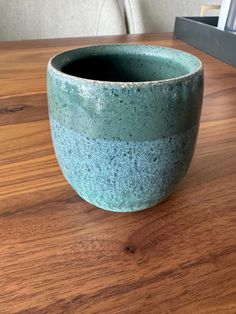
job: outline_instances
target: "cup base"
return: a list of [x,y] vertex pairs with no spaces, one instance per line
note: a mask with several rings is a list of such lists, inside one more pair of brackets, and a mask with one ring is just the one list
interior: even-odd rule
[[141,211],[152,208],[153,207],[160,204],[161,203],[167,199],[174,191],[172,191],[158,200],[153,202],[146,202],[139,206],[140,207],[135,207],[135,206],[127,208],[117,207],[112,206],[111,208],[108,204],[108,206],[105,205],[95,201],[92,201],[87,197],[83,195],[79,192],[72,186],[72,187],[78,195],[80,197],[87,202],[94,206],[95,206],[100,209],[113,212],[124,213],[128,213]]

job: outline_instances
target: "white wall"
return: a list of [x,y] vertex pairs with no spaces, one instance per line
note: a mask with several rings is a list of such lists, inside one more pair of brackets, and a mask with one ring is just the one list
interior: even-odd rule
[[[0,0],[0,40],[15,40],[45,38],[68,37],[98,35],[107,35],[122,34],[126,32],[124,20],[118,2],[121,4],[123,0]],[[175,16],[194,15],[196,16],[200,14],[200,5],[204,3],[220,3],[220,0],[130,0],[130,3],[139,4],[142,12],[137,17],[137,22],[136,33],[151,32],[164,32],[173,31]]]
[[[129,33],[142,33],[149,32],[147,33],[158,32],[172,32],[174,28],[175,16],[200,16],[200,9],[202,4],[219,4],[222,2],[219,0],[125,0],[125,4],[128,20]],[[213,15],[218,15],[220,11],[212,11]]]
[[110,35],[126,33],[125,22],[121,11],[119,5],[116,0],[0,0],[0,40],[14,40],[27,39],[48,38],[99,35]]

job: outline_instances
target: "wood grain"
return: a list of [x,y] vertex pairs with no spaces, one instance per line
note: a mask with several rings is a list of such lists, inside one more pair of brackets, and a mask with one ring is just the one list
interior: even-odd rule
[[[95,313],[159,313],[201,313],[236,313],[236,69],[201,52],[178,40],[174,40],[170,34],[150,34],[145,35],[92,38],[60,39],[19,42],[0,42],[0,241],[0,313]],[[50,137],[45,86],[46,66],[48,59],[55,53],[78,46],[110,42],[139,42],[174,47],[193,53],[202,59],[205,69],[206,87],[200,131],[196,152],[188,174],[175,193],[160,205],[148,210],[131,214],[117,214],[98,209],[79,198],[66,182],[60,171],[55,158]]]

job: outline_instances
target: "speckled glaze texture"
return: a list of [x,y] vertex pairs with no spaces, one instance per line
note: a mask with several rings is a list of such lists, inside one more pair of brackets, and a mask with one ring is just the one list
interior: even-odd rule
[[[167,197],[173,190],[186,173],[193,155],[197,137],[203,93],[203,71],[201,63],[196,57],[178,50],[154,46],[134,45],[107,45],[81,48],[63,53],[50,60],[48,67],[48,92],[49,112],[53,142],[57,158],[63,173],[70,184],[80,196],[89,202],[101,208],[116,211],[137,211],[153,206]],[[111,57],[130,55],[129,70],[139,66],[139,70],[129,75],[138,76],[138,82],[106,81],[77,77],[63,72],[63,67],[79,58],[89,55],[96,56],[100,54]],[[120,65],[122,72],[126,70],[127,65],[121,60]]]

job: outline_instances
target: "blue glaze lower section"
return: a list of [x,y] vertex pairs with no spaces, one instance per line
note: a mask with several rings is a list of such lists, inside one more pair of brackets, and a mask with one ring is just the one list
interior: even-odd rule
[[197,126],[183,133],[165,138],[157,139],[153,141],[128,141],[100,139],[91,139],[83,135],[68,129],[55,121],[51,116],[50,118],[53,142],[58,161],[63,172],[68,181],[79,195],[89,202],[101,208],[114,211],[136,211],[151,207],[159,202],[169,195],[181,178],[185,175],[191,160],[194,150],[197,134]]

